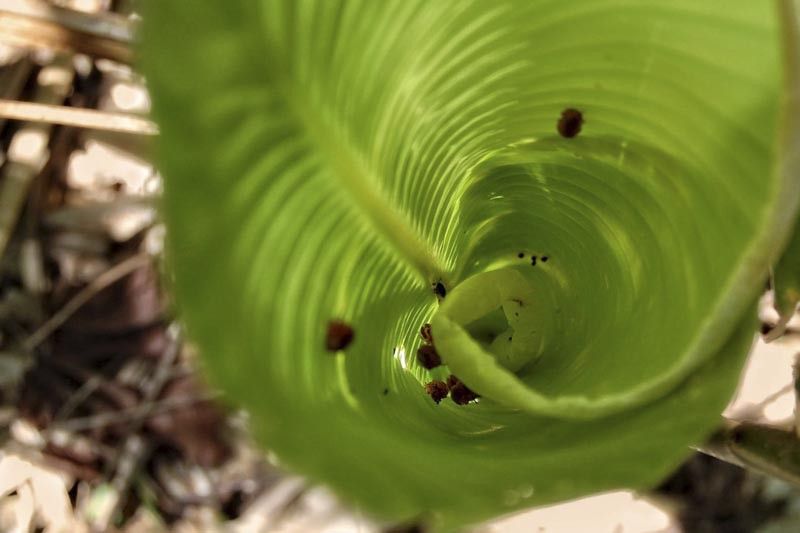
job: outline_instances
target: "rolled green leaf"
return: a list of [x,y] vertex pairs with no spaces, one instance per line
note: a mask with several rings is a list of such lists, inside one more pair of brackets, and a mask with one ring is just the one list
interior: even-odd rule
[[[193,2],[148,2],[142,53],[161,133],[158,158],[165,177],[165,215],[177,300],[212,380],[250,412],[257,437],[286,465],[334,488],[340,495],[385,520],[422,519],[447,529],[526,507],[621,487],[644,488],[658,482],[712,430],[734,387],[753,334],[754,302],[788,237],[800,195],[797,161],[797,38],[791,2],[663,0],[499,0],[494,2],[407,0],[268,0]],[[464,405],[428,398],[424,384],[453,374],[481,397]],[[430,321],[437,353],[447,366],[428,370],[416,361],[420,327]]]

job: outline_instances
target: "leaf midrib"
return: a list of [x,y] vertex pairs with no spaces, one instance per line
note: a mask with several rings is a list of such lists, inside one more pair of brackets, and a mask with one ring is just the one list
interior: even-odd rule
[[349,139],[346,129],[333,127],[299,85],[292,80],[284,78],[283,83],[278,84],[278,90],[313,145],[317,147],[329,164],[339,189],[349,198],[354,209],[367,219],[368,224],[397,254],[400,260],[416,273],[424,285],[440,280],[447,281],[447,271],[424,237],[415,232],[407,214],[395,207],[377,185],[382,181],[368,169],[361,153],[348,142],[339,142],[338,139]]

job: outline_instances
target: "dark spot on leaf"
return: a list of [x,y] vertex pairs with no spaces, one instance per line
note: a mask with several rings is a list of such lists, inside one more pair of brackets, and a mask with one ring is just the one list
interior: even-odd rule
[[517,258],[524,258],[525,255],[524,252],[519,252],[517,256],[519,257]]
[[429,370],[437,367],[442,364],[441,358],[435,348],[431,345],[421,345],[417,352],[417,359],[421,366]]
[[542,262],[547,262],[548,260],[548,256],[542,256],[541,259]]
[[573,108],[569,108],[562,111],[561,116],[557,124],[558,131],[561,136],[567,138],[573,138],[579,134],[584,121],[582,113],[578,110]]
[[388,395],[389,391],[388,387],[387,389],[386,387],[383,391],[383,395]]
[[425,386],[426,392],[433,400],[437,404],[448,395],[449,390],[447,385],[445,382],[436,380],[430,382]]
[[446,294],[446,288],[442,282],[437,282],[433,284],[433,292],[440,298],[445,298]]
[[354,331],[352,327],[345,322],[338,320],[333,320],[328,323],[328,326],[326,336],[326,349],[333,352],[345,349],[352,341],[354,337]]
[[536,266],[537,261],[537,257],[535,255],[531,257],[531,264],[532,266]]
[[512,341],[512,338],[514,337],[508,337],[508,341]]
[[428,344],[433,344],[433,339],[431,326],[428,322],[421,327],[420,331],[420,335],[424,341]]

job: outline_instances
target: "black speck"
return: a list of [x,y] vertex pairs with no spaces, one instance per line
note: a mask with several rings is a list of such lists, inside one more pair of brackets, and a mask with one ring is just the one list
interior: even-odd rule
[[442,363],[440,356],[434,347],[430,345],[421,345],[417,352],[417,359],[421,366],[429,370],[440,366]]
[[333,320],[328,323],[325,345],[327,350],[333,352],[345,349],[352,341],[354,337],[354,329],[348,324],[340,320]]
[[384,396],[388,395],[389,391],[388,387],[383,390],[383,394]]
[[541,259],[542,262],[547,262],[548,260],[548,256],[542,256]]
[[557,124],[557,130],[562,137],[568,138],[572,138],[576,136],[580,133],[584,121],[582,113],[578,110],[573,108],[569,108],[562,111],[561,116]]
[[525,255],[524,252],[519,252],[517,255],[519,259],[524,258]]
[[442,282],[437,282],[433,284],[433,292],[440,298],[445,298],[446,294],[446,288]]
[[531,257],[531,264],[532,266],[536,266],[537,261],[537,257],[535,255]]
[[519,314],[518,312],[517,312],[514,313],[518,318]]
[[512,338],[514,337],[508,337],[508,341],[512,341]]
[[766,335],[770,333],[774,328],[774,326],[770,324],[766,323],[762,323],[760,328],[760,332],[762,335]]

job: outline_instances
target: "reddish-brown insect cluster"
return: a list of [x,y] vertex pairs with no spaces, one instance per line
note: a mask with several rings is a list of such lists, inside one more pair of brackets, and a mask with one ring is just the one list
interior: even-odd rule
[[417,352],[417,359],[422,367],[430,370],[439,366],[442,364],[441,358],[438,353],[433,344],[433,336],[430,324],[426,323],[420,328],[420,335],[425,344],[421,345]]
[[[480,396],[470,389],[454,375],[450,375],[446,382],[435,380],[428,383],[425,387],[426,392],[433,400],[437,405],[449,395],[454,402],[459,405],[464,405],[478,398]],[[420,334],[425,344],[421,345],[417,352],[417,358],[420,365],[429,370],[437,367],[442,364],[441,358],[433,344],[433,336],[430,324],[426,323],[420,328]]]
[[354,336],[354,331],[352,327],[344,321],[338,320],[331,320],[328,324],[325,343],[327,350],[333,352],[345,349],[353,340]]
[[449,394],[454,403],[460,405],[464,405],[480,397],[479,395],[470,389],[454,375],[450,375],[447,379],[447,382],[439,381],[432,381],[426,385],[426,392],[437,404]]

